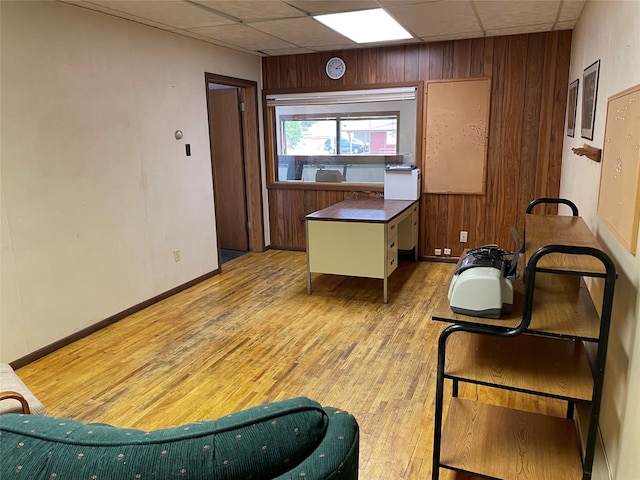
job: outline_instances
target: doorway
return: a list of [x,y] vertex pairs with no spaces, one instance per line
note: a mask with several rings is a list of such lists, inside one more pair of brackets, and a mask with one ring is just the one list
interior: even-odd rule
[[214,192],[216,211],[216,225],[219,245],[222,250],[249,251],[248,237],[246,202],[245,167],[241,118],[241,102],[239,88],[231,86],[209,83],[208,88],[209,116],[212,168],[214,183]]
[[249,251],[264,251],[264,243],[259,150],[257,122],[257,85],[252,82],[210,74],[206,74],[207,98],[211,156],[218,249],[218,257],[221,265],[226,261]]

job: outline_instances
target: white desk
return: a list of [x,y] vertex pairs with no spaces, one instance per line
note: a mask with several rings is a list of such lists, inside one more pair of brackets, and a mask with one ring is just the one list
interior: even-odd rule
[[306,216],[306,232],[308,268],[308,294],[312,292],[311,283],[312,273],[319,273],[344,275],[383,279],[384,304],[388,299],[388,277],[398,266],[398,249],[405,250],[414,249],[414,259],[418,260],[418,224],[419,220],[418,201],[365,198],[346,200],[330,207],[317,211]]

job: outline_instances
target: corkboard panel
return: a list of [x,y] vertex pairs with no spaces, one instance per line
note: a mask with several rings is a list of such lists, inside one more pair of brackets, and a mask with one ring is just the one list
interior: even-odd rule
[[635,254],[636,250],[640,211],[640,84],[613,96],[608,99],[604,146],[602,158],[602,168],[597,212],[599,217],[630,253]]
[[457,81],[428,82],[427,87],[425,170],[424,192],[446,194],[485,194],[488,127],[491,90],[491,78],[479,78]]

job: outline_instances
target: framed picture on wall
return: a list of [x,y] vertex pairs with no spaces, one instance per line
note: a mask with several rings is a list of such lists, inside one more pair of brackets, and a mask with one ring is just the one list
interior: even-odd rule
[[570,83],[568,92],[567,109],[567,135],[573,138],[575,133],[576,115],[577,103],[578,95],[578,91],[579,79],[576,79],[574,82]]
[[599,59],[584,70],[583,75],[582,111],[581,120],[581,136],[589,140],[593,140],[595,117],[598,84],[600,61]]

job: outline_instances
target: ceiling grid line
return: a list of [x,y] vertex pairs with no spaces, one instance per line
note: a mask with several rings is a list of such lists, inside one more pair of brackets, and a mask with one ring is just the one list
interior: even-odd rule
[[470,0],[472,8],[476,17],[479,26],[482,32],[483,36],[486,36],[486,30],[482,22],[481,18],[474,0]]

